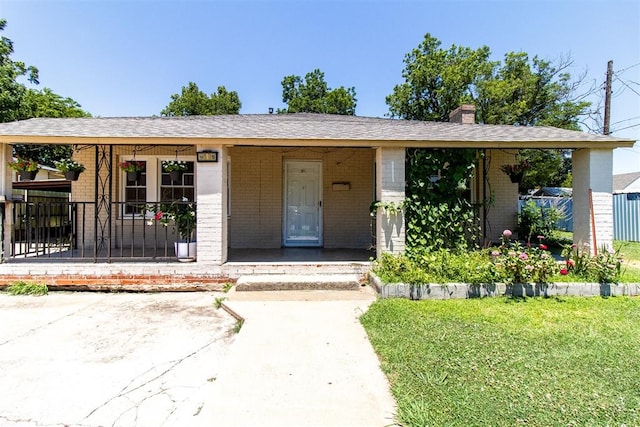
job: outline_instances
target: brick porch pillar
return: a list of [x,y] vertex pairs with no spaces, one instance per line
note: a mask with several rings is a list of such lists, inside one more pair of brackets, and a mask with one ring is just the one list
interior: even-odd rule
[[224,146],[198,145],[197,151],[209,150],[217,152],[218,162],[196,162],[196,174],[197,230],[197,262],[220,265],[226,262],[227,256],[227,150]]
[[[391,148],[381,147],[376,150],[376,200],[383,203],[387,202],[400,203],[405,199],[405,148]],[[383,209],[378,209],[376,216],[376,233],[377,239],[376,256],[380,257],[383,252],[387,252],[397,254],[405,251],[405,224],[403,212],[393,213],[388,212]]]
[[0,213],[4,221],[4,236],[0,236],[4,246],[0,250],[2,253],[0,260],[4,259],[10,252],[11,246],[11,239],[12,219],[11,208],[12,192],[13,170],[6,164],[12,160],[13,152],[11,145],[2,143],[0,146],[0,202],[4,202],[4,212]]
[[[573,240],[575,244],[588,243],[593,250],[595,243],[599,249],[603,247],[613,248],[613,216],[612,187],[613,149],[580,149],[573,152],[572,156],[573,168]],[[593,216],[591,206],[590,189],[593,202]],[[594,221],[592,226],[592,216]],[[593,232],[595,228],[595,236]]]

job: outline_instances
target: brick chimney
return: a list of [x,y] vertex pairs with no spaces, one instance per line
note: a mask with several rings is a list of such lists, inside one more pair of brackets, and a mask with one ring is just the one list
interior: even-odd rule
[[449,118],[449,122],[453,123],[468,124],[475,124],[475,106],[470,104],[463,104],[450,113]]

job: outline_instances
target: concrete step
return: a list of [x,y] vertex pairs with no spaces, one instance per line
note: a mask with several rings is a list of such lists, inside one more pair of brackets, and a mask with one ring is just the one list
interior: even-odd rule
[[346,290],[351,291],[359,289],[361,285],[359,276],[354,274],[319,274],[299,275],[277,274],[270,274],[266,275],[246,275],[242,276],[236,281],[236,292],[253,291],[284,291],[307,290]]

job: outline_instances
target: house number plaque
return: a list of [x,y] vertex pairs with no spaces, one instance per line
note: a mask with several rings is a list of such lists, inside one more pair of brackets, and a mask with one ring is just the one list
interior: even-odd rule
[[218,162],[218,152],[216,151],[199,151],[201,152],[197,152],[197,161],[200,162]]

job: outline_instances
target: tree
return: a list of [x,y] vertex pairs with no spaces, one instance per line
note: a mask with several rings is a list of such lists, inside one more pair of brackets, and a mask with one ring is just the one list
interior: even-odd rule
[[292,113],[303,112],[348,115],[355,115],[356,101],[355,87],[347,88],[342,86],[336,89],[330,89],[324,79],[324,73],[317,69],[305,75],[304,79],[299,76],[293,75],[284,77],[281,83],[283,88],[282,97],[283,102],[288,104],[286,109],[278,109],[277,113]]
[[161,116],[179,116],[202,115],[210,115],[239,114],[241,103],[237,92],[233,91],[229,92],[224,86],[219,86],[216,93],[212,93],[210,96],[200,90],[195,83],[189,82],[187,86],[183,86],[180,94],[175,94],[171,95],[171,101],[161,112]]
[[386,102],[390,108],[391,116],[414,120],[437,121],[448,121],[449,113],[463,103],[469,103],[473,101],[473,88],[479,76],[488,74],[495,63],[489,61],[490,50],[487,46],[474,50],[469,48],[452,45],[448,50],[440,49],[441,42],[427,33],[422,43],[405,56],[405,68],[402,75],[406,82],[394,87],[392,94],[386,97]]
[[[18,82],[19,78],[25,77],[27,81],[34,84],[38,84],[38,69],[33,66],[26,66],[24,62],[11,60],[11,56],[14,52],[13,43],[9,38],[2,36],[0,39],[0,122],[5,122],[17,120],[21,117],[21,112],[22,100],[27,89],[24,85]],[[4,31],[6,24],[6,20],[0,18],[0,31]]]
[[[4,36],[0,39],[0,122],[5,122],[40,117],[87,117],[91,115],[80,108],[80,104],[70,98],[65,98],[56,94],[50,88],[45,88],[41,91],[28,88],[18,80],[25,77],[28,83],[39,84],[37,67],[27,66],[22,62],[12,60],[10,56],[14,53],[13,42],[8,38]],[[13,146],[14,154],[29,159],[36,160],[41,164],[53,166],[55,161],[72,156],[71,147],[67,145],[26,145],[20,144]],[[0,20],[0,32],[6,27],[6,20]]]
[[[489,61],[490,51],[486,46],[474,50],[470,48],[453,45],[448,49],[441,48],[441,41],[427,33],[422,43],[405,57],[403,75],[405,82],[394,87],[393,92],[386,99],[392,117],[421,120],[448,121],[448,114],[464,102],[476,104],[476,122],[487,124],[504,124],[528,126],[543,125],[578,130],[580,117],[586,113],[590,104],[579,99],[575,92],[578,85],[567,71],[572,63],[569,59],[562,59],[555,65],[536,56],[531,60],[525,52],[512,52],[505,55],[503,61]],[[522,183],[521,191],[538,186],[559,185],[570,171],[562,168],[564,153],[558,150],[523,150],[519,155],[529,161],[533,168],[526,180]]]
[[89,113],[81,109],[80,104],[71,98],[65,98],[55,93],[50,88],[45,88],[41,91],[28,88],[23,97],[21,110],[22,118],[47,117],[55,118],[68,117],[91,117]]

